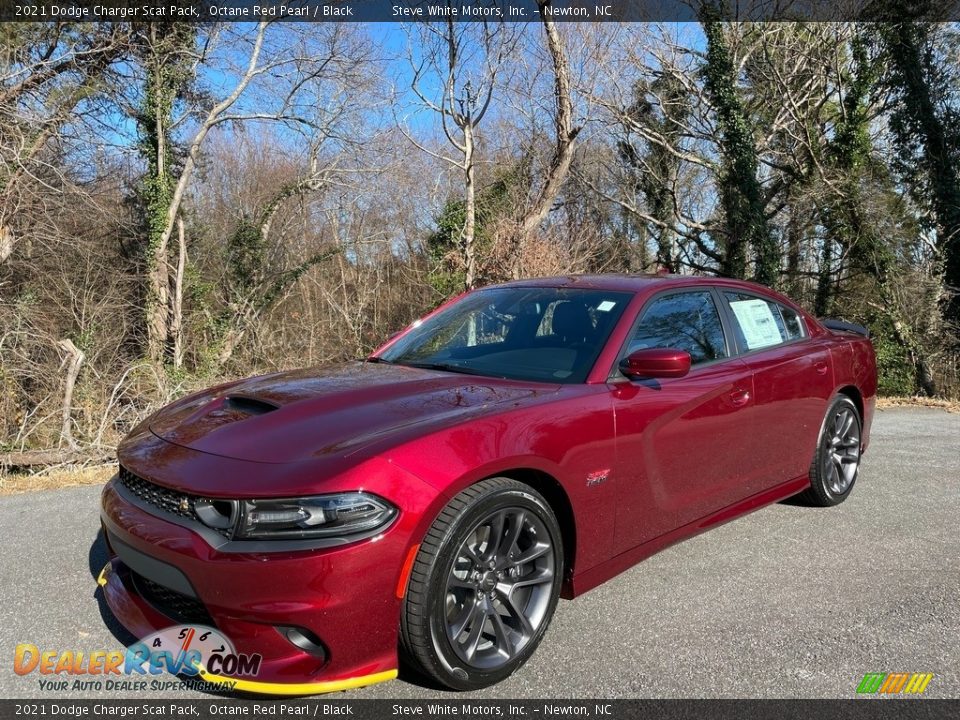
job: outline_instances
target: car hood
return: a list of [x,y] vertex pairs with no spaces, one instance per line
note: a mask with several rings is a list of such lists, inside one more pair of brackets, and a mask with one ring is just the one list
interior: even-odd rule
[[164,440],[205,453],[258,462],[271,463],[293,462],[334,454],[343,457],[381,440],[402,439],[510,404],[518,404],[541,394],[558,392],[560,386],[527,383],[375,363],[357,362],[323,370],[307,369],[260,376],[190,396],[158,412],[149,422],[151,432]]

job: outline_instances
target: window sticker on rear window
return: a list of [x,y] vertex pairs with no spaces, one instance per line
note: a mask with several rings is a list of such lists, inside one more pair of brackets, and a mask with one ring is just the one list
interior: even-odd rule
[[603,312],[608,312],[614,308],[616,304],[614,301],[604,300],[597,306],[597,310]]
[[768,303],[761,299],[749,299],[751,300],[731,301],[730,306],[737,319],[749,350],[772,346],[784,341]]

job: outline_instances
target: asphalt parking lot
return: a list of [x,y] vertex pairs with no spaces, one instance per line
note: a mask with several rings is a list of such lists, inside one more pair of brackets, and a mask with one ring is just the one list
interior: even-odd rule
[[[490,698],[560,698],[851,697],[866,672],[929,672],[935,675],[925,694],[930,697],[960,697],[960,523],[960,415],[932,409],[902,408],[877,412],[871,449],[865,457],[859,482],[848,502],[835,509],[811,509],[788,504],[775,505],[667,550],[573,602],[562,602],[544,643],[524,669],[496,687],[472,696]],[[0,697],[52,697],[39,688],[37,675],[17,676],[12,669],[15,644],[28,641],[44,648],[93,651],[120,649],[96,598],[94,574],[104,563],[103,549],[98,543],[97,486],[0,498],[0,537],[5,557],[0,567],[0,648],[7,659],[0,663]],[[435,698],[446,694],[402,678],[389,683],[340,694],[338,698]],[[192,698],[200,694],[182,689],[167,696]],[[89,697],[124,697],[123,693],[95,692]],[[80,692],[53,697],[83,697]]]

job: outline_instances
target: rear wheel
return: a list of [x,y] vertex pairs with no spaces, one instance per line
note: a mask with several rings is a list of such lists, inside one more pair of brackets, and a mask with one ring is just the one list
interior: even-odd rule
[[494,478],[477,483],[456,496],[442,511],[421,544],[410,576],[401,619],[402,640],[406,653],[426,675],[451,688],[463,690],[484,687],[503,680],[523,664],[538,646],[551,620],[559,595],[563,564],[562,538],[555,516],[544,499],[530,487],[506,478]]
[[838,505],[848,497],[857,479],[861,455],[861,418],[855,405],[848,396],[840,395],[832,401],[826,414],[818,444],[810,469],[811,486],[800,497],[810,504],[823,507]]

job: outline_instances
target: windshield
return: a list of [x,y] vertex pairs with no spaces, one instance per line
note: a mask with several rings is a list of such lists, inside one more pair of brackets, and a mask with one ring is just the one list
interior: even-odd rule
[[413,328],[380,355],[380,360],[403,365],[480,375],[534,381],[568,383],[583,383],[632,294],[590,289],[507,287],[475,291]]

